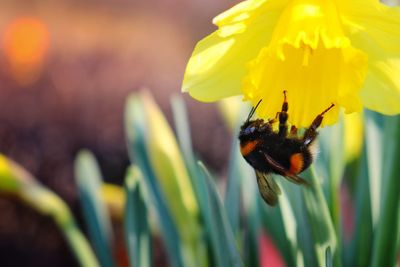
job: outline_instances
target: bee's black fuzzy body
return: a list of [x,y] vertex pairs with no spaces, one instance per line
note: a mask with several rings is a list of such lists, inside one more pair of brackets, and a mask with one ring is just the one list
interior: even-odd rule
[[[261,172],[268,173],[275,173],[281,175],[285,175],[285,173],[281,173],[268,164],[265,163],[265,154],[267,154],[281,164],[282,167],[287,170],[293,169],[293,159],[292,164],[290,159],[292,155],[302,154],[303,160],[303,165],[299,173],[308,168],[312,161],[312,154],[308,146],[305,146],[301,140],[297,138],[282,138],[268,127],[263,130],[263,133],[250,134],[250,136],[241,136],[239,137],[242,149],[242,154],[246,161],[255,169]],[[252,151],[244,151],[244,148],[250,144],[249,142],[257,142],[257,144]],[[247,141],[252,140],[254,141]]]
[[[306,129],[302,137],[297,136],[297,130],[293,125],[289,134],[287,125],[288,113],[287,115],[288,105],[286,98],[286,93],[284,90],[284,102],[282,106],[282,110],[278,112],[276,118],[271,120],[265,121],[261,119],[250,120],[258,105],[252,109],[247,120],[241,127],[239,135],[240,147],[241,154],[245,159],[255,170],[260,193],[266,202],[271,205],[276,205],[280,191],[278,186],[271,176],[272,173],[280,175],[297,184],[307,184],[307,181],[298,176],[298,175],[310,166],[313,160],[312,150],[311,147],[318,134],[316,130],[322,122],[323,116],[327,111],[333,107],[333,104],[327,109],[317,116],[309,128]],[[279,131],[274,131],[271,126],[276,122],[279,117]]]

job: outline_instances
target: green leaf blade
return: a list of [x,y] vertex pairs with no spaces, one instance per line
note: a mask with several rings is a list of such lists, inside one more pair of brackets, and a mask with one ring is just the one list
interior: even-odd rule
[[142,180],[141,173],[137,167],[131,167],[128,171],[125,181],[126,202],[124,220],[124,227],[126,240],[125,240],[127,248],[130,266],[145,267],[151,267],[151,241],[149,225],[147,219],[148,213],[143,193],[143,189],[139,182]]
[[[325,253],[327,248],[330,247],[333,255],[335,257],[337,246],[337,238],[333,221],[320,184],[317,177],[313,165],[309,172],[311,175],[311,186],[303,189],[303,195],[304,201],[310,224],[310,228],[312,233],[315,253],[316,254],[319,266],[325,266]],[[340,262],[340,257],[337,261]]]
[[111,223],[107,208],[102,200],[100,195],[102,179],[98,165],[93,155],[88,151],[80,151],[75,162],[75,176],[80,196],[84,218],[88,229],[88,232],[96,253],[102,266],[109,267],[115,266],[112,255],[112,240]]
[[205,214],[206,223],[209,230],[209,233],[217,266],[221,267],[228,266],[238,267],[243,265],[240,254],[236,245],[236,241],[224,209],[216,186],[211,176],[203,164],[199,162],[199,166],[203,173],[203,180],[205,184],[206,194],[208,198],[208,207],[207,214]]
[[178,231],[166,204],[165,197],[160,189],[154,172],[152,169],[146,148],[146,122],[144,114],[144,109],[139,97],[133,95],[128,98],[125,113],[125,128],[127,140],[127,147],[129,156],[132,163],[138,166],[143,174],[143,182],[146,192],[148,192],[149,203],[154,206],[155,212],[159,222],[159,226],[161,229],[160,233],[164,242],[170,264],[175,267],[181,267],[185,266],[181,247],[181,243]]
[[[400,199],[400,184],[398,164],[398,160],[400,157],[400,116],[389,118],[390,127],[386,128],[385,136],[385,140],[390,140],[391,146],[386,155],[385,154],[387,160],[382,174],[384,181],[380,207],[381,207],[379,219],[377,223],[376,232],[373,245],[372,258],[372,267],[387,266],[394,266],[396,262],[397,250],[397,242],[398,224],[397,220],[399,211],[398,207]],[[386,146],[387,150],[390,147]]]

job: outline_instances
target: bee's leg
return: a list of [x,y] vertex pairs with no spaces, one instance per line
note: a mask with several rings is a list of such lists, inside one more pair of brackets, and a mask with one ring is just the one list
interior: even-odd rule
[[297,131],[299,130],[295,127],[297,126],[292,125],[290,131],[290,136],[294,137],[297,136]]
[[288,128],[287,124],[288,116],[287,112],[288,110],[288,104],[286,95],[286,91],[287,90],[283,91],[284,97],[284,103],[283,101],[281,112],[279,112],[279,136],[284,137],[286,137]]
[[324,114],[332,108],[333,108],[334,104],[332,103],[329,107],[317,116],[312,123],[309,128],[307,128],[304,134],[303,139],[303,144],[307,146],[311,144],[314,141],[318,134],[317,131],[318,127],[321,125],[323,118]]
[[277,121],[278,117],[280,112],[277,112],[275,117],[272,119],[270,119],[269,118],[268,123],[272,125],[273,124]]

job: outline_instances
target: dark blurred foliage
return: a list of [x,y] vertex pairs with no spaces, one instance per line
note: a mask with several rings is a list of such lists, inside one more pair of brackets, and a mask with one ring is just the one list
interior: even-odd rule
[[[41,182],[52,189],[68,202],[80,222],[79,205],[73,179],[73,161],[78,149],[89,148],[98,158],[106,181],[121,184],[128,161],[123,130],[124,101],[129,93],[145,88],[151,91],[172,125],[170,98],[171,94],[180,94],[180,88],[186,63],[196,42],[208,33],[215,29],[211,22],[212,17],[233,4],[233,1],[211,0],[161,0],[157,1],[99,0],[39,1],[1,0],[0,8],[0,152],[15,160],[32,172]],[[0,266],[72,266],[76,264],[61,236],[51,221],[6,196],[0,196]],[[229,151],[230,139],[214,104],[200,103],[184,95],[188,107],[195,150],[206,163],[219,174],[223,173]],[[19,62],[12,64],[12,48],[7,48],[7,33],[11,23],[21,17],[27,17],[40,22],[46,32],[43,38],[47,38],[38,64],[26,66]]]
[[0,266],[4,267],[13,266],[77,266],[77,263],[70,253],[69,249],[62,236],[51,219],[42,216],[31,209],[19,203],[16,199],[8,197],[0,196],[0,209],[1,213],[0,226]]

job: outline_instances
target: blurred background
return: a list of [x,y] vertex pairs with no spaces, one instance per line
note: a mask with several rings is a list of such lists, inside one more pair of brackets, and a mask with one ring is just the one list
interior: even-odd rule
[[[79,148],[87,148],[93,152],[99,161],[106,181],[121,184],[128,163],[123,127],[124,102],[129,93],[146,88],[150,90],[171,123],[170,95],[179,94],[185,66],[196,42],[215,29],[211,22],[211,18],[239,1],[213,0],[160,0],[156,1],[132,0],[1,0],[0,7],[0,152],[24,166],[43,183],[67,201],[81,224],[81,218],[75,185],[73,179],[73,161]],[[78,266],[53,222],[3,194],[0,198],[0,266]],[[200,103],[184,95],[188,107],[195,150],[210,168],[223,175],[231,141],[214,104]]]

